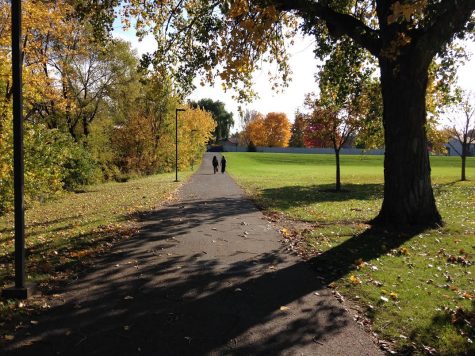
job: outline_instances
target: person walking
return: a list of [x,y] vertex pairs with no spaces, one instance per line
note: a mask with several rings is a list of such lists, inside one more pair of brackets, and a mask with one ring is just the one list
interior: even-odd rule
[[224,156],[222,156],[221,161],[221,172],[224,174],[226,167],[226,160]]
[[216,156],[214,156],[212,160],[212,162],[214,173],[215,175],[218,171],[218,164],[219,166],[218,160]]

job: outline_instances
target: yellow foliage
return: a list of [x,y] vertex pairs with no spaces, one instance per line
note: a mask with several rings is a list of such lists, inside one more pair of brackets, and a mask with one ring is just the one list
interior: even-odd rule
[[261,114],[257,114],[245,127],[245,134],[248,141],[253,143],[257,146],[265,146],[266,144],[267,136],[265,132],[264,118]]
[[399,1],[397,1],[391,5],[392,13],[389,15],[387,20],[389,24],[399,21],[403,21],[408,22],[415,16],[421,15],[427,6],[427,0],[417,0],[410,3],[403,4]]
[[291,125],[285,113],[280,113],[270,112],[266,117],[264,121],[264,128],[267,138],[266,145],[270,147],[287,147],[290,139],[291,133],[290,131]]
[[[24,60],[23,73],[25,114],[27,115],[41,107],[49,107],[50,113],[74,105],[61,89],[64,78],[67,74],[67,62],[72,56],[77,55],[86,49],[85,42],[90,40],[83,35],[84,27],[72,16],[74,9],[70,1],[62,0],[51,2],[24,0],[22,4],[23,15],[22,30],[24,37],[23,45]],[[4,49],[0,53],[0,62],[10,63],[10,38],[11,26],[9,2],[1,1],[0,6],[0,17],[2,21],[0,33],[0,47]],[[9,101],[11,93],[10,80],[0,83],[2,92],[5,96],[0,97],[0,101]],[[9,72],[7,78],[11,76]]]
[[179,113],[179,164],[181,168],[192,166],[198,162],[204,152],[207,143],[211,140],[213,132],[216,126],[216,123],[212,117],[211,113],[208,112],[199,108],[194,109],[189,107],[185,111]]

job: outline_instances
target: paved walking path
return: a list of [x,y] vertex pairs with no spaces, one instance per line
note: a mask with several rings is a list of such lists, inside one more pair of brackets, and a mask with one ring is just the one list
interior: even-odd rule
[[243,192],[227,174],[212,174],[211,154],[206,154],[202,168],[179,191],[179,200],[145,216],[140,234],[115,246],[110,253],[96,262],[97,269],[71,284],[63,296],[64,302],[45,312],[11,347],[12,354],[51,355],[255,355],[377,355],[381,354],[368,335],[356,325],[352,318],[326,289],[320,285],[314,273],[307,264],[283,251],[279,234],[245,196]]

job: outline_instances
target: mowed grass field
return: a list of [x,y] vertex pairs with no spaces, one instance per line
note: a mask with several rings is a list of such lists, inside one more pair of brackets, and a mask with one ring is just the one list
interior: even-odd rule
[[255,199],[256,203],[269,213],[283,213],[289,226],[282,226],[283,235],[291,242],[295,239],[304,240],[300,245],[314,266],[317,276],[364,310],[358,321],[365,324],[367,317],[372,323],[372,330],[378,338],[389,341],[392,348],[402,353],[423,354],[433,352],[447,355],[475,354],[475,266],[472,261],[475,250],[475,157],[467,160],[467,176],[470,181],[460,182],[460,157],[431,157],[432,177],[437,204],[445,222],[443,227],[426,231],[416,230],[395,234],[389,231],[372,229],[365,223],[377,215],[382,202],[383,188],[383,156],[341,156],[342,191],[338,193],[333,192],[335,181],[334,155],[275,154],[255,153],[226,153],[229,172],[236,180]]

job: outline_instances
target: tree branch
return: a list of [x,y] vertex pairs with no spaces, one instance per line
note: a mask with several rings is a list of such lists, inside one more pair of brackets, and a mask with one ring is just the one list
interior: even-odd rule
[[332,36],[338,37],[345,35],[351,38],[357,43],[374,55],[378,56],[381,49],[381,45],[379,31],[372,29],[356,18],[350,15],[340,13],[335,11],[328,6],[309,0],[271,0],[262,2],[268,5],[274,5],[279,11],[295,11],[299,13],[301,17],[314,23],[320,20],[325,22]]
[[425,56],[431,59],[442,50],[445,45],[449,42],[454,35],[462,31],[475,10],[475,0],[460,0],[456,1],[452,0],[442,0],[437,6],[436,11],[437,15],[420,35],[418,43],[418,47],[421,52],[426,52]]

